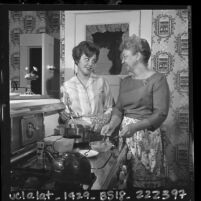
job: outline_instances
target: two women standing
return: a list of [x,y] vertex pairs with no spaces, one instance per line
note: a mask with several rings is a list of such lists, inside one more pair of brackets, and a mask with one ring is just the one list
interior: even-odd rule
[[61,119],[65,120],[69,118],[69,112],[71,112],[76,116],[81,118],[90,124],[90,116],[103,116],[104,123],[93,126],[96,130],[101,130],[102,135],[110,136],[119,125],[121,125],[119,136],[125,139],[128,149],[127,157],[131,168],[130,179],[129,183],[134,187],[146,188],[161,187],[163,180],[163,158],[162,141],[160,127],[167,117],[169,108],[169,89],[166,77],[148,67],[148,62],[151,55],[151,50],[147,41],[135,35],[133,35],[123,41],[120,47],[122,54],[121,53],[122,64],[126,65],[129,75],[121,80],[118,99],[114,108],[113,105],[113,99],[109,85],[105,79],[92,73],[99,56],[99,50],[94,44],[85,41],[81,43],[73,49],[73,56],[75,63],[78,67],[78,71],[76,75],[64,83],[63,90],[63,102],[69,106],[66,110],[61,113]]

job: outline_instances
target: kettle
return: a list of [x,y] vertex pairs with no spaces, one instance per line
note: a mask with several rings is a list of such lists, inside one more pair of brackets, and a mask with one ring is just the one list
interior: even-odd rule
[[48,150],[44,150],[46,151],[44,152],[47,157],[49,160],[51,164],[54,171],[57,172],[61,172],[64,168],[63,163],[66,157],[66,154],[61,157],[62,158],[55,159],[51,152],[48,151]]
[[60,182],[66,183],[68,182],[69,183],[90,184],[92,180],[91,167],[89,160],[78,152],[69,152],[62,155],[62,157],[56,159],[50,152],[46,150],[45,153],[48,157],[52,165],[52,167],[54,171],[54,177],[55,181]]

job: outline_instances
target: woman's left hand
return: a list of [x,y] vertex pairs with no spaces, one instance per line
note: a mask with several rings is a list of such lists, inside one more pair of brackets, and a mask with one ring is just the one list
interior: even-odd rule
[[129,124],[125,126],[124,127],[120,132],[119,136],[124,138],[128,138],[134,136],[132,135],[136,132],[135,129],[134,124]]

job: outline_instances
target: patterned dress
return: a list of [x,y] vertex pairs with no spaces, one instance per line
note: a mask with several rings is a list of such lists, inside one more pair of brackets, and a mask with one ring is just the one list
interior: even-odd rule
[[135,133],[134,132],[132,137],[126,139],[126,143],[128,147],[127,159],[129,159],[129,163],[130,173],[128,182],[134,187],[145,188],[156,188],[162,186],[164,177],[163,175],[164,163],[164,158],[161,134],[160,129],[161,124],[163,123],[167,116],[169,107],[169,90],[166,79],[162,74],[156,72],[156,73],[144,80],[135,79],[129,76],[122,80],[120,87],[120,91],[117,103],[113,110],[113,114],[116,114],[119,118],[123,119],[121,126],[122,128],[129,124],[134,124],[141,120],[146,119],[150,122],[150,127],[144,130],[141,130]]
[[[154,188],[159,187],[163,185],[163,181],[164,167],[165,166],[164,162],[161,137],[160,129],[156,129],[155,131],[142,130],[135,133],[134,133],[133,137],[129,138],[126,139],[126,141],[128,148],[127,158],[129,158],[129,154],[131,156],[130,161],[131,161],[130,166],[131,173],[130,178],[132,178],[132,184],[134,187],[138,187],[143,188],[143,187],[150,188]],[[122,123],[122,127],[132,123],[135,123],[140,120],[129,118],[130,117],[125,117]]]

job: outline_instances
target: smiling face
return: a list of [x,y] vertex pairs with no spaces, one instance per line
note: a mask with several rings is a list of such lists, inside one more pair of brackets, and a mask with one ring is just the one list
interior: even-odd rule
[[90,75],[93,71],[96,64],[96,55],[94,54],[93,56],[89,57],[88,57],[84,54],[82,54],[78,63],[78,71],[84,75],[85,76],[90,76]]
[[138,56],[139,58],[138,52],[137,54],[133,54],[131,50],[125,49],[124,49],[122,53],[122,65],[123,63],[126,67],[128,72],[133,72],[133,71],[135,67],[139,62]]

